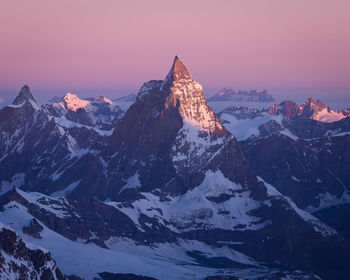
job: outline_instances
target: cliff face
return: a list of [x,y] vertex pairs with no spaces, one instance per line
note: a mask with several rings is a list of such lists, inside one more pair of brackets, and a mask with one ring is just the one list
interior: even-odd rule
[[[201,85],[194,80],[181,60],[176,57],[170,70],[164,81],[151,81],[144,84],[137,95],[137,99],[118,123],[102,155],[105,163],[104,172],[99,172],[95,169],[91,171],[97,175],[95,180],[87,182],[80,187],[76,188],[71,197],[77,198],[86,195],[94,194],[103,199],[109,198],[114,199],[129,200],[137,197],[137,193],[143,191],[150,191],[160,188],[164,194],[180,194],[200,184],[203,180],[206,171],[219,169],[229,178],[247,188],[249,184],[252,186],[257,184],[257,180],[251,172],[247,163],[236,140],[223,126],[206,102]],[[133,179],[136,185],[133,189],[124,187]]]

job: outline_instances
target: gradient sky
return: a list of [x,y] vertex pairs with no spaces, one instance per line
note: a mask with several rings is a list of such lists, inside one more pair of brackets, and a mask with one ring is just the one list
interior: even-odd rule
[[118,95],[130,92],[137,92],[144,81],[164,78],[176,53],[180,56],[196,79],[204,86],[206,92],[209,96],[222,87],[230,87],[234,89],[266,88],[276,94],[291,94],[290,98],[307,95],[311,92],[323,92],[336,98],[350,101],[350,0],[295,0],[291,1],[275,0],[213,0],[141,1],[93,0],[61,0],[57,1],[39,0],[0,0],[0,95],[16,94],[23,84],[29,84],[40,97],[63,94],[68,91],[76,92],[84,96],[94,94]]

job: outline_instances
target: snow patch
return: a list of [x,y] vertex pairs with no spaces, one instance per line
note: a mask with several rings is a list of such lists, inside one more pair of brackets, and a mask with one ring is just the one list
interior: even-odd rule
[[325,108],[320,111],[317,111],[311,118],[318,121],[323,122],[328,122],[326,123],[334,122],[338,121],[346,117],[341,111],[335,111],[328,108]]
[[79,184],[81,180],[77,180],[79,181],[76,181],[68,185],[67,187],[62,190],[55,192],[50,195],[53,197],[65,197],[73,191]]
[[313,213],[322,209],[332,207],[330,206],[335,206],[350,203],[350,192],[344,192],[341,197],[336,196],[338,195],[333,195],[327,192],[326,193],[322,193],[317,195],[317,197],[316,197],[319,201],[320,202],[318,207],[315,207],[310,205],[306,207],[305,211],[310,212],[308,213]]
[[119,192],[119,194],[123,192],[124,190],[129,189],[135,189],[141,187],[141,184],[139,179],[139,175],[140,174],[136,173],[127,180],[127,182],[122,188]]

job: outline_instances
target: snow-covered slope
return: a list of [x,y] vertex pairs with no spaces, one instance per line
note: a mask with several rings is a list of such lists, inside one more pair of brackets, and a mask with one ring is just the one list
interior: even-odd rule
[[[186,254],[186,251],[199,250],[205,254],[209,254],[213,256],[214,252],[210,247],[199,242],[183,241],[179,244],[173,244],[165,243],[152,248],[147,246],[139,246],[133,241],[126,238],[113,237],[106,242],[110,249],[101,248],[92,243],[86,244],[69,240],[51,230],[42,224],[43,230],[40,232],[41,238],[37,239],[25,234],[21,233],[23,240],[34,243],[51,251],[58,264],[66,274],[76,274],[87,279],[92,279],[99,273],[105,271],[117,273],[131,273],[152,276],[162,280],[166,276],[170,279],[185,279],[189,277],[193,279],[199,279],[215,271],[208,268],[195,266],[196,264],[192,258]],[[21,232],[23,227],[28,225],[33,218],[22,205],[10,204],[6,210],[0,214],[0,219],[6,223],[11,223],[13,228]],[[228,255],[232,258],[235,254],[233,250],[223,248],[217,252],[218,256],[224,256]],[[236,253],[236,258],[234,259],[244,263],[254,264],[254,262],[242,254]]]
[[312,115],[312,119],[323,122],[327,122],[327,123],[331,122],[335,122],[340,120],[348,116],[342,111],[337,110],[333,110],[328,107],[327,108],[323,108],[322,110],[315,112],[313,116]]
[[[195,222],[199,226],[201,221],[206,220],[203,210],[194,210],[213,205],[221,206],[218,202],[204,199],[199,205],[200,197],[215,197],[226,191],[229,184],[229,196],[240,188],[223,178],[219,173],[208,174],[206,179],[199,188],[172,202],[162,202],[155,196],[145,193],[145,199],[136,202],[129,206],[119,204],[112,202],[106,204],[96,201],[96,217],[115,224],[115,228],[125,225],[125,221],[119,218],[113,219],[113,209],[119,209],[133,219],[138,228],[139,233],[133,235],[123,234],[106,235],[106,231],[93,221],[97,218],[86,216],[90,209],[85,207],[83,201],[74,202],[61,198],[51,198],[38,193],[26,193],[17,189],[1,198],[1,205],[0,220],[4,223],[10,225],[21,236],[24,241],[39,247],[49,250],[63,272],[68,275],[74,274],[87,279],[93,279],[97,274],[105,271],[115,273],[130,273],[151,276],[157,279],[202,279],[209,275],[218,275],[222,274],[240,276],[246,279],[257,279],[261,277],[272,276],[282,272],[279,268],[266,267],[231,247],[235,245],[239,247],[245,242],[223,240],[211,245],[195,240],[181,238],[180,231],[190,231],[192,227],[184,228],[184,222],[191,225]],[[156,231],[160,230],[151,217],[159,219],[162,215],[163,223],[177,232],[178,238],[172,241],[154,242],[149,243],[142,239],[151,238],[152,232],[148,238],[146,232],[151,228]],[[237,197],[232,201],[227,201],[225,209],[216,209],[217,213],[233,211],[229,214],[221,214],[237,216],[239,223],[247,223],[251,218],[242,216],[244,209],[255,205],[249,206],[249,198],[243,194],[241,199]],[[314,220],[317,227],[326,234],[330,230],[318,223],[316,218],[310,216],[293,206],[302,215],[304,220]],[[217,217],[217,219],[212,219],[213,225],[218,228],[228,224],[224,218]],[[305,275],[306,279],[311,276],[304,272],[285,271],[286,275]],[[90,237],[84,235],[84,226],[90,225]],[[269,193],[282,197],[273,188],[269,185]],[[79,238],[74,239],[70,234],[70,230],[79,234]],[[110,217],[100,215],[107,210]],[[190,211],[185,213],[185,209],[188,202]],[[80,219],[79,223],[72,223],[73,219]],[[104,207],[111,208],[102,211]],[[148,219],[141,215],[148,215]],[[252,228],[259,228],[252,224]],[[138,240],[140,234],[144,236]],[[208,188],[214,183],[213,187]]]
[[37,280],[46,279],[64,280],[67,279],[62,273],[48,251],[36,245],[29,243],[23,242],[21,238],[8,226],[0,223],[0,278],[12,280],[29,279]]

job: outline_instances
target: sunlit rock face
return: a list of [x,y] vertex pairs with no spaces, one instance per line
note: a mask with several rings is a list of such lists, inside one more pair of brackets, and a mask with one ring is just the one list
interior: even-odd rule
[[[162,81],[151,81],[143,84],[137,96],[136,102],[131,106],[122,119],[118,122],[106,148],[102,153],[106,165],[105,172],[108,176],[102,173],[96,177],[96,184],[89,182],[88,193],[95,193],[102,198],[129,199],[141,191],[149,191],[161,188],[163,193],[179,194],[200,184],[206,171],[220,169],[225,176],[247,188],[249,184],[253,186],[257,184],[257,180],[251,172],[236,140],[223,126],[206,102],[201,85],[195,81],[181,60],[176,56],[167,77]],[[129,180],[137,177],[138,185],[134,188],[124,188]],[[84,191],[77,188],[71,195],[75,197],[84,195]],[[99,182],[105,182],[103,188]]]

